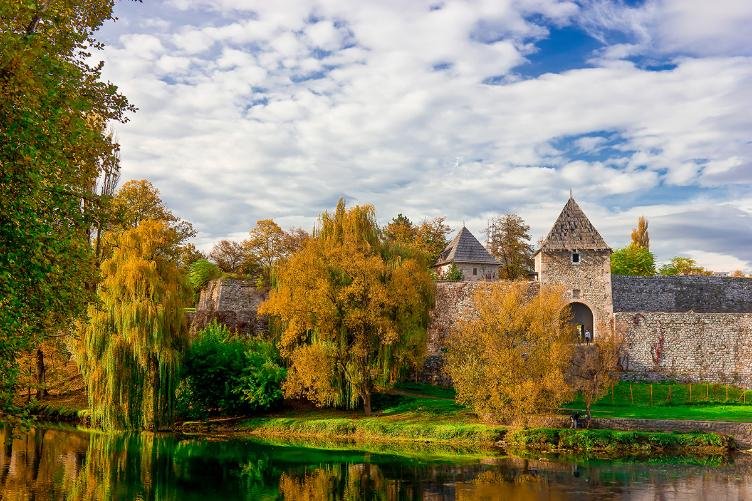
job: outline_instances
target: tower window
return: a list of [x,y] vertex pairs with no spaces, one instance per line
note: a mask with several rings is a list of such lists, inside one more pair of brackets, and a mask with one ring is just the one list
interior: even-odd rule
[[477,275],[477,268],[473,268],[473,275]]
[[577,264],[581,263],[580,262],[580,254],[578,251],[574,251],[571,255],[571,259],[572,263]]

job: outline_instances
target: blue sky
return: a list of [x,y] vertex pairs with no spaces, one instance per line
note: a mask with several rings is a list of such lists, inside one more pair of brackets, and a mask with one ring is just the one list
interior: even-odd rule
[[284,226],[311,227],[317,215],[344,196],[352,203],[374,203],[382,223],[401,212],[416,221],[443,214],[456,229],[463,221],[482,240],[487,218],[512,210],[528,220],[535,240],[546,235],[571,190],[612,247],[624,246],[639,214],[650,220],[652,248],[660,261],[685,254],[718,271],[752,268],[752,44],[746,34],[752,19],[752,3],[745,0],[585,1],[525,0],[343,2],[331,0],[262,1],[240,0],[146,0],[142,3],[121,1],[116,4],[117,22],[107,24],[99,33],[107,48],[94,55],[105,61],[105,77],[115,82],[139,109],[128,123],[113,126],[122,145],[123,179],[148,178],[155,183],[170,206],[199,229],[197,244],[206,249],[221,238],[242,239],[257,219],[272,217]]

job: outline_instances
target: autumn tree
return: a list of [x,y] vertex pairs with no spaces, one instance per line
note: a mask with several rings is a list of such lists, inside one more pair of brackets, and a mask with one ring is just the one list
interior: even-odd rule
[[416,229],[416,246],[426,255],[427,266],[432,266],[436,261],[438,257],[447,245],[449,241],[447,237],[451,233],[452,229],[446,222],[444,217],[436,217],[424,220]]
[[473,314],[461,317],[452,327],[447,342],[446,369],[454,384],[458,402],[471,406],[483,419],[491,421],[524,422],[531,415],[557,407],[568,400],[572,394],[565,378],[574,347],[575,333],[567,315],[568,310],[561,287],[544,285],[536,295],[527,283],[493,282],[476,291],[473,297]]
[[117,145],[103,124],[111,121],[125,121],[125,113],[133,109],[114,84],[101,80],[101,65],[91,61],[89,48],[102,46],[94,38],[95,31],[106,21],[112,19],[112,0],[91,0],[86,2],[68,1],[0,1],[0,394],[0,413],[10,410],[19,352],[37,345],[41,336],[69,323],[70,319],[82,315],[91,296],[94,267],[93,251],[89,243],[89,234],[101,206],[96,184],[107,168],[117,165]]
[[506,214],[490,220],[488,228],[488,250],[501,264],[499,270],[499,278],[506,279],[515,279],[526,278],[533,266],[533,248],[530,242],[530,228],[521,217],[515,214]]
[[611,256],[611,273],[618,275],[645,276],[652,276],[656,273],[654,256],[647,248],[636,245],[633,243],[625,247],[614,251]]
[[244,245],[242,243],[228,240],[222,240],[214,245],[209,254],[209,258],[223,271],[227,273],[241,273],[248,258]]
[[679,256],[671,259],[669,263],[665,264],[659,268],[658,273],[665,276],[684,275],[710,275],[711,272],[698,265],[694,259]]
[[265,286],[271,286],[276,265],[303,246],[308,237],[307,233],[301,229],[295,229],[288,233],[281,228],[278,224],[271,219],[258,220],[255,227],[251,229],[249,239],[243,242],[244,248],[248,258],[255,262],[260,268],[260,282]]
[[122,230],[136,227],[142,220],[156,220],[163,221],[175,231],[181,243],[194,236],[196,233],[191,223],[181,219],[170,210],[161,198],[159,190],[148,180],[143,179],[139,180],[130,180],[124,183],[117,191],[113,200],[113,221],[112,230]]
[[640,216],[638,220],[637,227],[632,230],[631,235],[631,244],[635,246],[649,251],[650,246],[650,242],[648,230],[648,222],[646,217]]
[[108,429],[156,429],[171,422],[176,387],[179,357],[188,339],[183,324],[183,310],[192,296],[185,277],[171,257],[180,241],[180,235],[164,221],[147,220],[140,221],[136,227],[107,235],[112,241],[113,254],[101,264],[102,280],[97,291],[97,303],[88,308],[88,322],[81,326],[81,335],[76,354],[87,388],[92,424]]
[[260,309],[261,313],[276,316],[285,327],[280,342],[281,353],[291,362],[284,388],[287,396],[304,397],[322,406],[355,407],[362,404],[367,415],[371,413],[371,396],[375,388],[389,385],[395,382],[404,368],[418,363],[424,348],[428,312],[433,296],[433,285],[426,267],[410,256],[401,256],[384,240],[375,220],[374,208],[369,205],[347,208],[341,199],[334,213],[321,215],[320,228],[301,250],[293,254],[278,271],[277,285]]
[[592,405],[605,395],[611,387],[619,381],[619,359],[623,344],[623,338],[615,333],[610,333],[597,336],[592,343],[586,345],[581,344],[576,347],[568,374],[568,380],[572,389],[581,395],[585,404],[587,416],[589,422],[592,416],[591,411]]
[[400,213],[390,221],[384,229],[385,238],[390,242],[406,245],[411,245],[416,242],[417,234],[417,229],[410,220],[409,218]]

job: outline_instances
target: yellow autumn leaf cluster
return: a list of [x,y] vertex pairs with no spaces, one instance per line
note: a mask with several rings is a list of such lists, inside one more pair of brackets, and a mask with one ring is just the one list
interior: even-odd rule
[[539,291],[527,282],[493,282],[477,290],[473,298],[474,309],[454,325],[449,337],[446,367],[457,391],[457,400],[472,407],[483,419],[496,422],[524,422],[526,417],[556,407],[571,398],[572,392],[565,378],[574,347],[574,331],[568,320],[566,304],[560,287],[542,285]]
[[402,370],[419,363],[433,294],[433,284],[427,270],[414,259],[391,253],[376,223],[373,207],[368,205],[347,209],[341,200],[334,214],[324,213],[321,218],[321,228],[278,270],[277,287],[261,307],[259,312],[279,318],[284,328],[280,342],[281,353],[291,362],[285,387],[286,396],[307,398],[319,404],[354,407],[362,402],[368,414],[373,389],[394,383]]

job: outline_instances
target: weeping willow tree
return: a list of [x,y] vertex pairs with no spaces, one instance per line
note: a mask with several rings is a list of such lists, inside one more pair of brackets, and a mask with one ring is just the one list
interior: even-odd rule
[[88,322],[83,327],[77,351],[78,362],[87,385],[92,424],[107,429],[156,429],[170,422],[173,411],[173,402],[177,381],[179,357],[186,343],[186,333],[183,327],[183,308],[190,299],[190,289],[184,276],[171,258],[180,240],[179,235],[163,221],[145,220],[136,227],[108,236],[114,249],[112,255],[101,264],[102,279],[97,291],[98,302],[88,309]]
[[356,206],[348,210],[341,199],[335,212],[322,214],[320,230],[278,270],[277,285],[259,311],[279,318],[284,328],[280,342],[280,351],[291,363],[284,386],[286,395],[304,397],[318,404],[353,408],[362,404],[367,415],[371,410],[371,396],[374,389],[394,384],[403,368],[418,365],[423,349],[429,309],[433,298],[433,283],[426,269],[416,257],[402,254],[385,240],[377,224],[372,205]]

